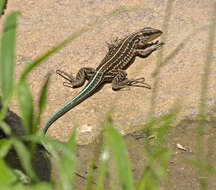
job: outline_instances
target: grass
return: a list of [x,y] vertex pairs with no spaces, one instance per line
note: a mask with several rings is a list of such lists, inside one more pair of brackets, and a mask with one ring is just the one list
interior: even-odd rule
[[[97,24],[103,21],[103,19],[99,19],[74,33],[66,39],[42,55],[31,63],[27,63],[16,84],[14,78],[16,34],[16,27],[18,12],[13,12],[6,17],[1,39],[0,62],[1,98],[2,108],[0,114],[0,125],[2,130],[7,134],[8,138],[4,139],[0,139],[0,185],[1,189],[30,189],[47,190],[56,188],[57,189],[69,190],[74,189],[74,179],[76,164],[76,149],[75,140],[76,130],[73,131],[69,140],[66,144],[38,134],[38,126],[45,107],[50,75],[48,74],[41,91],[38,103],[38,109],[34,109],[33,98],[27,82],[27,75],[36,67],[66,45],[84,33],[89,31],[94,28]],[[115,164],[117,177],[120,188],[126,190],[131,190],[135,189],[140,190],[146,189],[151,190],[159,190],[162,181],[166,178],[166,170],[168,162],[170,158],[171,152],[164,144],[167,134],[178,113],[178,109],[174,108],[171,112],[158,118],[154,118],[155,102],[157,95],[158,84],[160,69],[168,60],[173,58],[183,47],[183,41],[167,58],[163,59],[163,48],[158,54],[158,58],[157,67],[154,73],[155,78],[153,95],[151,102],[152,107],[150,111],[149,121],[146,126],[150,134],[154,134],[155,138],[152,144],[149,137],[142,142],[146,144],[146,165],[139,180],[134,181],[132,173],[130,161],[125,143],[118,131],[114,127],[111,115],[107,115],[107,119],[104,123],[104,130],[101,136],[101,142],[98,146],[96,153],[88,172],[86,189],[90,190],[95,189],[99,190],[106,189],[105,182],[108,174],[112,175],[109,170],[108,163],[112,157]],[[49,182],[41,182],[38,178],[32,166],[35,149],[37,143],[45,143],[58,172],[58,180],[51,179]],[[207,91],[208,78],[212,61],[213,44],[215,40],[216,16],[216,3],[209,28],[209,34],[208,45],[206,49],[206,59],[200,97],[200,115],[203,119],[205,115],[205,102]],[[197,136],[198,152],[197,159],[188,161],[197,168],[198,176],[208,176],[216,174],[216,170],[204,155],[204,141],[203,137],[205,122],[201,118],[197,131]],[[8,108],[12,100],[17,95],[22,118],[22,122],[24,129],[26,135],[19,139],[15,136],[8,125],[4,120]],[[25,172],[17,171],[10,167],[5,161],[5,157],[12,146],[14,147],[20,159]],[[169,20],[171,14],[173,0],[168,1],[166,15],[164,19],[163,31],[165,31],[164,42],[168,32]],[[137,7],[114,10],[103,18],[108,19],[113,16],[138,9]],[[93,166],[95,161],[99,161],[96,184],[92,183],[94,171]],[[208,178],[200,178],[200,189],[204,190],[208,188]],[[111,175],[110,189],[117,189],[115,185],[114,180]],[[3,10],[4,4],[0,4],[0,9]],[[38,110],[37,114],[32,110]],[[28,147],[24,142],[28,142]],[[61,156],[57,153],[61,151]]]

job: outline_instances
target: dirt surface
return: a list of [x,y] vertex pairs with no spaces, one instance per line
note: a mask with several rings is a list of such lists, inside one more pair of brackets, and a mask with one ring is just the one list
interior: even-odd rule
[[[204,177],[208,180],[208,189],[212,190],[216,189],[215,175],[211,175],[210,177],[206,176],[199,176],[197,172],[197,168],[188,162],[191,160],[195,160],[197,157],[197,127],[199,122],[196,118],[183,120],[176,126],[171,127],[166,137],[165,146],[171,150],[171,154],[166,172],[167,178],[164,178],[163,182],[161,185],[164,189],[169,190],[192,190],[199,189],[199,178]],[[142,174],[143,170],[147,163],[145,139],[147,134],[142,131],[138,131],[135,133],[133,133],[124,137],[128,150],[135,184],[139,180]],[[216,167],[216,154],[214,150],[216,149],[216,141],[215,137],[216,129],[216,118],[210,115],[205,122],[206,123],[204,135],[205,145],[204,144],[205,155],[212,167]],[[83,146],[78,146],[77,158],[78,162],[77,170],[81,175],[86,176],[87,167],[90,162],[90,159],[94,157],[97,143],[92,144]],[[85,189],[86,182],[87,181],[77,176],[76,177],[76,187],[80,189]],[[108,164],[111,168],[109,171],[113,172],[112,168],[116,167],[112,164]],[[154,139],[152,139],[152,143],[154,143]],[[145,138],[140,138],[142,136]]]
[[[80,68],[85,66],[96,67],[107,53],[107,43],[117,37],[122,37],[147,26],[160,29],[162,25],[167,1],[147,0],[132,0],[128,1],[114,0],[89,0],[75,1],[43,0],[39,1],[29,0],[14,0],[8,2],[5,14],[18,9],[21,13],[17,33],[17,52],[16,77],[20,74],[24,66],[25,62],[33,60],[52,47],[66,38],[74,32],[87,25],[93,23],[100,18],[104,18],[90,31],[82,35],[43,63],[29,75],[29,83],[36,101],[45,77],[49,71],[53,72],[50,84],[47,106],[43,116],[42,124],[59,108],[73,97],[80,89],[70,89],[63,86],[62,79],[55,74],[55,69],[61,69],[67,72],[75,74]],[[214,1],[208,0],[195,0],[191,1],[184,0],[180,1],[174,1],[168,36],[164,49],[164,57],[168,56],[186,38],[191,35],[185,42],[183,49],[161,69],[158,93],[156,101],[156,117],[167,113],[177,100],[181,103],[182,108],[177,121],[181,121],[185,116],[190,117],[198,113],[198,109],[200,94],[201,80],[205,58],[208,35],[208,26],[211,16]],[[49,130],[48,135],[61,141],[67,141],[74,126],[77,126],[77,143],[81,145],[91,143],[103,128],[102,124],[108,111],[113,110],[113,118],[115,126],[122,134],[129,134],[138,129],[134,126],[143,126],[148,114],[152,94],[152,90],[137,88],[133,88],[129,91],[113,92],[110,85],[106,85],[102,90],[75,108],[53,124]],[[194,175],[195,171],[180,161],[185,157],[193,157],[193,153],[176,150],[175,143],[184,139],[180,144],[184,144],[191,150],[195,142],[193,123],[182,123],[172,129],[168,144],[173,150],[172,161],[169,165],[168,169],[174,189],[186,190],[197,189],[198,185],[197,179]],[[129,78],[145,77],[147,83],[152,85],[154,80],[152,74],[155,69],[157,57],[155,53],[145,60],[137,58],[134,64],[127,70]],[[215,106],[216,74],[216,46],[214,46],[214,54],[209,79],[207,101],[208,111]],[[103,17],[113,11],[127,6],[131,11],[107,17]],[[18,104],[14,102],[10,109],[18,113]],[[210,137],[214,130],[210,128],[205,136]],[[140,165],[135,165],[135,177],[141,174],[136,169]],[[133,154],[131,160],[137,160],[137,154]],[[89,155],[84,146],[84,155]],[[5,17],[3,16],[1,22],[1,26]],[[88,151],[92,145],[88,145]],[[137,147],[142,146],[138,143]]]

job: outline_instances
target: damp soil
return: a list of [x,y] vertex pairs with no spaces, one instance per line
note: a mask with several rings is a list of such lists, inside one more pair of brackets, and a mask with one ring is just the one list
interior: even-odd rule
[[[198,168],[191,164],[189,161],[197,159],[198,151],[197,153],[198,141],[198,133],[199,117],[192,117],[183,120],[177,125],[171,127],[166,137],[164,147],[169,148],[171,154],[166,171],[166,177],[162,181],[164,182],[160,185],[165,189],[178,190],[186,190],[199,189],[200,183],[199,183],[201,178],[206,178],[208,182],[208,189],[216,189],[216,183],[214,175],[208,176],[199,176],[198,172]],[[133,176],[136,183],[141,177],[143,170],[146,166],[147,162],[145,150],[146,148],[145,138],[147,138],[147,134],[143,131],[139,131],[123,137],[126,143],[130,159]],[[205,156],[212,167],[216,167],[216,159],[215,161],[216,154],[214,150],[216,149],[216,140],[215,136],[216,132],[216,117],[210,116],[205,121],[205,126],[203,138],[204,140],[204,152]],[[91,160],[94,156],[97,145],[97,143],[87,145],[83,146],[78,146],[77,154],[78,160],[77,172],[82,175],[86,176],[87,167]],[[86,180],[76,175],[76,187],[81,189],[85,187],[86,183]],[[110,167],[115,170],[115,168],[112,164]],[[152,143],[154,143],[154,139],[151,139]]]

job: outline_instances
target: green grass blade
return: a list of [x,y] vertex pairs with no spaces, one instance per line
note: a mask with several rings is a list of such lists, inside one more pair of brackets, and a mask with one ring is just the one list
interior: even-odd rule
[[30,153],[22,142],[18,140],[14,139],[13,140],[13,144],[16,151],[18,155],[23,167],[25,170],[28,176],[30,176],[33,181],[36,180],[37,180],[37,178],[34,172],[33,168],[31,164],[31,157]]
[[35,134],[38,124],[39,125],[41,117],[41,113],[42,114],[46,104],[47,94],[49,81],[50,79],[50,75],[49,73],[44,84],[40,93],[39,103],[38,107],[39,105],[39,110],[37,116],[34,126],[33,133]]
[[130,190],[134,189],[133,184],[133,180],[131,171],[130,162],[128,156],[128,154],[125,143],[124,143],[123,139],[116,129],[113,128],[111,117],[109,117],[106,126],[107,127],[106,129],[107,141],[111,147],[114,158],[116,163],[117,169],[118,174],[120,183],[123,190]]
[[176,117],[176,116],[179,112],[180,108],[176,105],[175,105],[170,113],[168,113],[164,115],[159,118],[155,118],[149,123],[150,127],[147,128],[151,128],[151,132],[153,132],[155,137],[154,142],[155,143],[149,141],[153,141],[148,138],[145,140],[146,146],[146,166],[143,171],[142,175],[137,184],[137,190],[154,189],[155,189],[159,190],[161,182],[165,180],[166,175],[166,171],[167,165],[171,155],[171,151],[168,148],[164,147],[164,143],[167,133],[171,126],[173,121]]
[[[74,176],[76,164],[76,144],[75,140],[76,134],[76,127],[73,131],[73,132],[68,142],[67,141],[67,146],[69,150],[70,148],[72,155],[73,153],[74,157],[73,159],[67,158],[69,161],[70,166],[70,170],[68,172],[69,177],[70,175],[70,180],[71,184],[74,184]],[[72,170],[72,174],[71,172]]]
[[[216,3],[214,3],[213,11],[212,12],[212,16],[209,27],[208,26],[209,32],[206,50],[206,58],[203,70],[203,73],[201,83],[200,103],[199,108],[199,113],[201,118],[198,123],[197,130],[197,161],[201,163],[201,164],[208,165],[204,162],[210,162],[209,158],[211,158],[211,155],[208,159],[205,155],[205,134],[206,122],[204,118],[205,118],[206,112],[206,103],[208,91],[208,87],[211,70],[211,66],[213,59],[213,52],[215,43],[216,29]],[[208,184],[208,177],[206,178],[199,178],[200,185],[200,189],[204,190],[207,189]],[[201,167],[198,167],[198,175],[201,176],[209,176],[210,172]],[[210,148],[208,149],[212,152],[214,152],[214,150],[210,150]]]
[[69,190],[73,189],[74,179],[75,167],[76,161],[75,157],[76,151],[75,137],[76,133],[76,129],[75,129],[72,134],[69,140],[66,144],[66,146],[71,152],[74,156],[72,158],[67,156],[64,152],[61,158],[60,162],[57,162],[57,166],[59,171],[60,176],[59,174],[59,187],[63,187],[60,189]]
[[7,167],[3,159],[0,159],[0,166],[1,170],[0,175],[0,182],[1,186],[3,184],[9,184],[9,180],[7,174]]
[[156,127],[157,125],[157,127],[155,130],[154,128],[152,129],[155,133],[156,137],[156,141],[158,145],[162,145],[164,142],[164,141],[169,129],[171,128],[171,125],[176,116],[178,112],[178,110],[173,110],[175,111],[166,114],[157,119],[155,120],[157,120],[155,124]]
[[18,96],[19,106],[22,114],[22,118],[24,129],[27,135],[28,134],[32,134],[33,132],[33,99],[27,83],[26,80],[22,80],[19,84],[18,89]]
[[[157,60],[156,64],[157,66],[154,72],[155,73],[156,73],[154,81],[152,90],[151,103],[151,107],[149,113],[150,120],[153,116],[154,117],[156,106],[156,98],[158,94],[159,77],[160,71],[160,65],[163,59],[163,47],[164,49],[163,45],[158,52],[157,56]],[[161,42],[162,40],[165,44],[166,42],[166,41],[168,33],[169,24],[171,16],[172,9],[174,0],[168,0],[166,6],[165,14],[162,27],[163,35],[161,37]]]
[[12,144],[11,140],[7,139],[1,139],[0,142],[0,159],[2,159],[6,156],[12,145]]
[[0,170],[1,168],[0,177],[0,187],[2,187],[2,185],[9,185],[13,183],[17,180],[17,178],[16,176],[13,172],[6,164],[4,160],[0,158]]
[[48,86],[50,78],[50,74],[48,74],[48,75],[45,82],[43,86],[40,94],[39,105],[39,113],[40,115],[43,111],[45,107],[46,103],[47,94]]
[[16,35],[16,25],[18,12],[14,12],[7,16],[6,20],[4,24],[3,32],[1,42],[0,62],[1,86],[3,102],[4,104],[5,99],[10,95],[13,87],[14,64],[15,45]]
[[9,137],[10,135],[11,137],[12,132],[11,128],[4,120],[1,124],[0,128],[2,129],[5,135]]
[[107,170],[107,164],[109,157],[108,147],[106,142],[105,142],[103,151],[101,157],[100,161],[100,165],[98,169],[98,176],[96,186],[96,190],[102,190],[104,185],[104,181]]
[[76,128],[75,128],[72,133],[68,142],[67,143],[67,147],[71,150],[74,155],[76,151],[76,145],[75,141],[76,133]]
[[1,69],[1,84],[3,96],[3,100],[8,96],[12,88],[13,84],[14,61],[14,59],[15,41],[16,25],[16,20],[17,14],[18,13],[14,12],[7,17],[5,22],[1,41],[1,55],[0,59]]
[[[38,183],[40,184],[36,184],[32,186],[30,187],[32,188],[28,188],[25,190],[52,190],[57,188],[54,188],[52,184],[50,183]],[[19,189],[22,190],[24,189]]]
[[202,76],[200,100],[199,110],[201,115],[205,114],[206,101],[204,101],[208,98],[206,98],[208,91],[208,83],[211,70],[211,64],[213,60],[213,53],[214,53],[213,49],[215,44],[216,28],[216,3],[214,3],[214,5],[212,13],[211,23],[209,27],[208,44],[207,42],[206,53],[206,58],[203,71],[204,71],[204,74]]
[[6,9],[7,0],[0,0],[0,18],[1,16],[4,12],[5,7]]
[[211,164],[211,163],[204,162],[204,163],[199,161],[193,160],[186,160],[186,162],[196,167],[196,168],[200,168],[199,169],[208,173],[216,175],[216,170]]
[[33,135],[27,135],[23,137],[23,140],[31,142],[40,143],[44,143],[51,146],[52,148],[53,146],[55,150],[60,151],[69,158],[73,160],[75,155],[74,155],[70,148],[69,149],[65,143],[62,143],[56,140],[46,137],[43,135],[39,136]]
[[4,117],[7,112],[8,107],[12,97],[13,91],[13,83],[14,63],[14,59],[15,43],[16,23],[18,12],[14,12],[7,16],[5,21],[1,40],[0,59],[0,77],[1,93],[2,104],[3,106],[0,113],[0,123],[2,123]]
[[152,147],[151,146],[153,154],[148,154],[147,161],[147,165],[144,169],[141,177],[137,185],[137,190],[157,189],[158,190],[160,189],[160,185],[162,181],[166,175],[166,170],[168,162],[170,158],[171,153],[170,152],[168,149],[161,147]]

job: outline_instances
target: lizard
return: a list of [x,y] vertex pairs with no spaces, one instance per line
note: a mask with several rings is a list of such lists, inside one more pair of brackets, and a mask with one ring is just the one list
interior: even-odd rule
[[75,77],[61,70],[57,70],[56,73],[68,81],[63,83],[66,87],[77,88],[82,87],[87,80],[88,82],[84,88],[75,96],[54,113],[47,121],[43,129],[43,133],[46,134],[47,130],[55,121],[61,117],[67,112],[97,92],[107,83],[112,83],[112,90],[120,90],[126,87],[134,86],[145,87],[150,89],[151,87],[145,83],[145,78],[143,77],[131,80],[127,78],[127,74],[125,70],[134,63],[136,57],[145,58],[149,56],[153,52],[162,46],[165,43],[157,41],[153,43],[153,40],[160,36],[163,33],[160,30],[149,27],[145,27],[140,30],[129,35],[121,39],[115,39],[112,43],[108,43],[108,52],[96,69],[89,67],[84,67],[79,70]]

